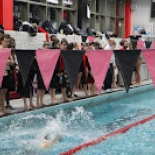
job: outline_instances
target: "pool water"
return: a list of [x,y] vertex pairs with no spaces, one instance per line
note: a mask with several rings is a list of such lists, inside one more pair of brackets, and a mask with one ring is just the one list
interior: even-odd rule
[[[29,113],[26,115],[18,115],[17,119],[13,119],[6,125],[1,122],[0,125],[0,155],[58,155],[68,150],[81,144],[92,140],[102,136],[119,129],[125,126],[152,115],[155,114],[155,91],[148,91],[145,93],[139,94],[122,99],[102,104],[92,105],[82,107],[82,106],[75,107],[74,109],[68,110],[59,110],[56,115],[53,116],[48,113],[41,113],[36,115]],[[75,154],[78,155],[136,155],[147,155],[145,154],[154,155],[155,153],[155,120],[152,120],[146,123],[130,129],[130,130],[123,134],[116,135],[105,140],[97,145],[87,148],[83,149]],[[53,137],[57,135],[62,135],[61,141],[57,143],[51,147],[44,149],[39,147],[43,141],[44,143],[44,137],[47,135]],[[79,102],[83,102],[82,100]]]

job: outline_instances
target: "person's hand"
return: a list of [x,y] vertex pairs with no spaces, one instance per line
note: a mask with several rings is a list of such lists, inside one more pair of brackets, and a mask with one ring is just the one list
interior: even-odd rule
[[4,76],[7,76],[8,74],[8,72],[6,70],[4,73]]
[[9,56],[10,62],[14,62],[13,56],[11,55]]
[[19,71],[19,66],[17,64],[15,67],[16,72],[17,71]]

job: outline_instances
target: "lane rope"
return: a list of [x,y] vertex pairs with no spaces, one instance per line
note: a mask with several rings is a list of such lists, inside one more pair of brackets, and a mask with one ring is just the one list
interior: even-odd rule
[[104,141],[109,137],[110,137],[114,136],[118,134],[122,134],[126,132],[132,128],[145,123],[152,120],[153,119],[155,119],[155,114],[151,116],[138,121],[131,124],[115,131],[108,134],[100,137],[89,142],[84,143],[69,150],[60,154],[61,155],[72,155],[81,150],[82,149],[87,148],[91,146],[93,146]]

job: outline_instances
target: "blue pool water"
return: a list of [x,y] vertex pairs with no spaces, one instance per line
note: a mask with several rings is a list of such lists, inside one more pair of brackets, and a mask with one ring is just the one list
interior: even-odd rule
[[[34,112],[17,115],[6,118],[0,120],[0,155],[57,155],[81,144],[90,141],[106,134],[112,132],[121,128],[134,122],[145,118],[155,113],[155,90],[145,92],[141,93],[136,93],[136,95],[124,95],[122,92],[122,97],[116,94],[123,99],[116,100],[117,98],[115,93],[109,94],[105,97],[107,101],[100,102],[96,102],[97,98],[90,99],[88,104],[80,104],[80,102],[86,102],[86,100],[78,101],[76,107],[76,102],[64,109],[61,105],[57,110],[53,110],[54,107],[45,108],[44,111],[34,113]],[[76,155],[145,155],[155,155],[155,120],[152,120],[146,123],[130,129],[130,130],[123,134],[116,135],[107,139],[99,144],[82,150],[76,153]],[[40,146],[44,141],[44,137],[49,134],[51,138],[58,134],[62,135],[62,140],[51,147],[44,149],[40,148]],[[109,95],[111,99],[114,95],[115,100],[110,102]]]

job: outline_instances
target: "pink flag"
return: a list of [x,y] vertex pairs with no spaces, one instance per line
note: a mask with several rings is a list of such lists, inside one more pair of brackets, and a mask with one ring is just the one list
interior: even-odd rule
[[105,78],[109,65],[111,56],[112,56],[113,51],[111,50],[86,50],[87,54],[90,66],[91,66],[92,72],[94,76],[95,81],[97,89],[99,92],[100,94],[102,89],[103,83],[103,82]]
[[0,87],[1,87],[4,74],[4,73],[8,59],[11,51],[11,49],[7,48],[3,48],[5,49],[0,49],[0,64],[1,62],[0,69]]
[[137,49],[143,49],[144,41],[140,40],[138,41],[137,42]]
[[94,36],[88,36],[87,40],[88,38],[88,42],[94,42],[95,38]]
[[60,50],[37,50],[36,53],[36,57],[40,71],[46,88],[48,90],[50,83],[51,80],[53,75],[56,64],[58,60],[58,58],[60,54]]
[[155,48],[155,41],[152,42],[153,48]]
[[154,61],[155,55],[155,49],[145,49],[147,50],[142,50],[146,63],[151,77],[154,85],[155,85],[155,59]]

